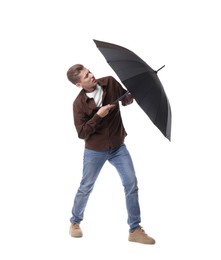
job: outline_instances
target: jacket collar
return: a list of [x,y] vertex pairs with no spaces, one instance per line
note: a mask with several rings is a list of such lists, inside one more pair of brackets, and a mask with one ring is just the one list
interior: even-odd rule
[[[104,94],[103,94],[105,97],[106,93],[106,86],[104,82],[100,79],[97,80],[97,81],[99,85],[103,88]],[[86,103],[90,98],[86,95],[86,93],[84,89],[83,88],[80,92],[80,94]]]

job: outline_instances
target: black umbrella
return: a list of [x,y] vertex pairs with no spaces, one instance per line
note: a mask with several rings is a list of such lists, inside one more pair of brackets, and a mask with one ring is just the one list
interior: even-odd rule
[[171,136],[171,111],[170,104],[163,87],[157,75],[157,73],[162,67],[156,71],[154,70],[145,62],[133,52],[121,46],[111,43],[94,40],[97,47],[103,55],[108,63],[112,68],[118,76],[127,89],[132,95],[138,104],[144,111],[148,115],[151,120],[163,134],[167,138],[170,140]]

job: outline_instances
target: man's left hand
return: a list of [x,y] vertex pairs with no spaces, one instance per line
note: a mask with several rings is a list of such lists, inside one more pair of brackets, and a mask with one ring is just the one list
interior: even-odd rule
[[123,101],[121,101],[123,106],[126,106],[132,103],[133,103],[133,98],[131,94],[132,93],[127,92],[129,93],[127,94],[126,95],[122,100]]

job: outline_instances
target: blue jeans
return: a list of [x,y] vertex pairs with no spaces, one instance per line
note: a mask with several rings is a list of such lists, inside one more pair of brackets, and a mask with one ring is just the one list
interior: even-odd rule
[[127,222],[130,228],[130,231],[138,227],[141,220],[140,217],[140,208],[138,198],[138,191],[137,180],[132,160],[130,155],[124,143],[122,145],[117,148],[115,148],[103,151],[97,151],[85,149],[84,153],[84,157],[83,174],[80,184],[75,197],[73,206],[72,211],[71,223],[80,223],[83,219],[85,208],[90,194],[93,189],[96,180],[105,162],[108,161],[115,167],[118,172],[121,179],[125,194],[126,201],[126,205],[128,216]]

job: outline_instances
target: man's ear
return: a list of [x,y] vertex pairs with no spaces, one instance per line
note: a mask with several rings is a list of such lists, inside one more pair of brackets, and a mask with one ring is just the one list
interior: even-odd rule
[[76,83],[77,88],[78,87],[82,87],[80,83]]

